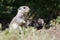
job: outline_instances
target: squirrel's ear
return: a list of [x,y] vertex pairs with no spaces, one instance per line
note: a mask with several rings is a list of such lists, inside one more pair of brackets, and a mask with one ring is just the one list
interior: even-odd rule
[[19,10],[21,10],[20,6],[18,9]]

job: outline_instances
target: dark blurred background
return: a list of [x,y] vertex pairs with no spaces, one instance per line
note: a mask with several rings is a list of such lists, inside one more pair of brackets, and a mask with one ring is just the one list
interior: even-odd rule
[[13,17],[16,15],[18,7],[26,5],[30,7],[31,9],[31,13],[30,11],[31,15],[34,15],[35,17],[39,17],[45,20],[46,23],[49,23],[49,21],[55,19],[59,16],[60,16],[60,0],[0,0],[0,24],[1,22],[4,27],[2,28],[6,27],[7,27],[7,26]]

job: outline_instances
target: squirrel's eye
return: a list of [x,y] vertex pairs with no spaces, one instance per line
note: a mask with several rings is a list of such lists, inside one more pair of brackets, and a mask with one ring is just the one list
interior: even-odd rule
[[25,7],[22,8],[25,9]]

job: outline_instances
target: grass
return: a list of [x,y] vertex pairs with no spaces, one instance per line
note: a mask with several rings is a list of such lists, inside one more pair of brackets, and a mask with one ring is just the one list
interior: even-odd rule
[[0,40],[55,40],[55,36],[54,34],[52,38],[47,32],[48,31],[44,29],[38,30],[36,28],[32,27],[24,28],[23,26],[22,31],[16,30],[9,32],[9,29],[3,30],[5,31],[0,32]]

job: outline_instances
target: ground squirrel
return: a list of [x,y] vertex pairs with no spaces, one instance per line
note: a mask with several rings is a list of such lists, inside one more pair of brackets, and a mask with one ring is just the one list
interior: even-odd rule
[[22,24],[25,24],[26,23],[25,19],[26,19],[28,12],[29,14],[30,8],[27,6],[20,6],[18,9],[17,15],[14,17],[13,18],[9,25],[9,29],[11,30],[12,28],[15,29],[20,28],[18,27]]

